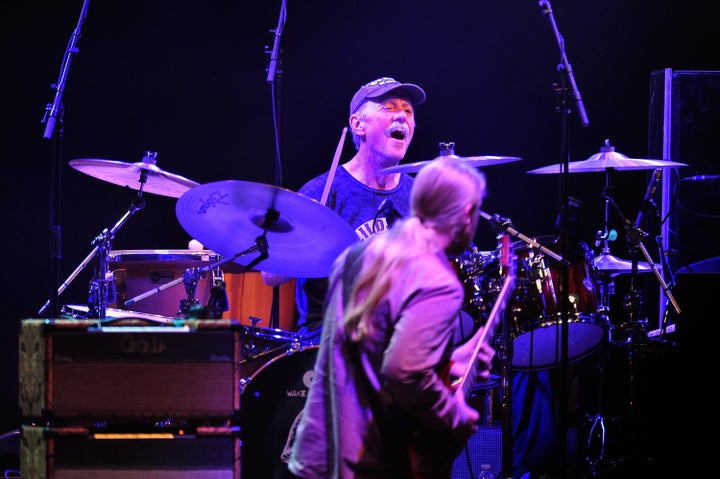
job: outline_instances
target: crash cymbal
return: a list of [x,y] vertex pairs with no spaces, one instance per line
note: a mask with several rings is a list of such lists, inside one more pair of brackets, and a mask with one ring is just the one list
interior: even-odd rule
[[140,181],[143,173],[147,173],[147,178],[143,188],[144,192],[165,196],[177,198],[190,189],[200,184],[181,176],[164,171],[156,166],[154,156],[147,156],[140,162],[132,163],[101,159],[76,159],[69,162],[70,166],[81,172],[110,183],[131,188],[138,191],[142,185]]
[[[206,247],[226,258],[238,257],[232,261],[246,266],[259,257],[263,234],[266,241],[268,258],[253,266],[254,269],[284,276],[309,278],[329,276],[333,261],[343,249],[357,241],[357,236],[347,222],[331,209],[314,200],[292,191],[280,187],[238,180],[227,180],[197,186],[180,197],[176,205],[176,215],[181,225],[190,236],[198,240]],[[246,252],[257,245],[257,250]]]
[[[687,166],[687,164],[666,160],[642,159],[628,158],[626,155],[616,152],[614,147],[610,145],[606,142],[605,146],[601,147],[601,151],[584,160],[575,162],[569,162],[567,172],[572,173],[599,172],[611,169],[618,170],[636,170],[664,168]],[[562,164],[555,164],[528,171],[529,174],[557,174],[562,172]]]
[[416,173],[423,167],[432,161],[448,156],[457,158],[472,167],[476,167],[480,168],[488,166],[512,162],[521,160],[521,157],[503,156],[484,156],[462,157],[455,155],[441,155],[431,160],[405,164],[401,164],[380,170],[380,173]]
[[[601,271],[613,274],[628,273],[632,271],[632,261],[620,259],[608,253],[603,253],[594,258],[594,264],[597,269]],[[651,268],[649,264],[645,262],[639,261],[637,268],[638,273],[650,272]]]

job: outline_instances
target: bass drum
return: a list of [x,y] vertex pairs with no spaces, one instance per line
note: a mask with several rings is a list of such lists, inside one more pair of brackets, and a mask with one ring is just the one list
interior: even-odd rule
[[287,465],[298,422],[307,397],[308,391],[314,377],[313,369],[319,346],[308,346],[296,351],[291,351],[274,358],[260,367],[241,389],[241,402],[240,419],[242,444],[241,477],[277,479],[288,477]]
[[287,354],[298,350],[301,345],[301,338],[299,334],[292,332],[274,328],[266,328],[243,326],[241,340],[240,355],[241,359],[238,364],[241,381],[249,381],[257,370],[272,359],[283,354]]

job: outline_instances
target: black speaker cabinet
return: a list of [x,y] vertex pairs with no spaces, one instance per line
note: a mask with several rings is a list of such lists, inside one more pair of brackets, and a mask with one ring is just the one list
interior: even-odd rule
[[[649,135],[648,139],[649,157],[685,163],[686,167],[663,170],[660,216],[663,220],[661,232],[663,246],[672,274],[682,268],[705,259],[720,256],[720,238],[717,234],[720,214],[720,163],[717,152],[720,147],[720,137],[717,133],[720,128],[720,71],[678,70],[668,68],[650,73]],[[666,309],[665,298],[662,288],[658,287],[660,294],[660,313],[657,322],[661,322]],[[646,241],[649,250],[653,250],[650,237]]]
[[239,375],[238,368],[242,327],[232,320],[183,320],[171,325],[153,326],[142,323],[134,325],[129,321],[104,325],[92,320],[43,320],[30,319],[22,321],[19,341],[19,402],[22,416],[49,420],[52,425],[77,425],[97,420],[112,421],[173,419],[178,420],[228,420],[239,412]]
[[132,434],[94,433],[84,428],[49,428],[23,425],[21,432],[20,469],[22,479],[135,479],[158,478],[165,479],[239,479],[240,447],[236,432],[228,428],[218,428],[188,432]]
[[502,426],[480,426],[477,432],[470,437],[465,448],[458,456],[453,463],[452,474],[452,479],[476,479],[480,471],[481,465],[486,464],[491,465],[491,471],[495,477],[499,477],[503,465],[502,456]]

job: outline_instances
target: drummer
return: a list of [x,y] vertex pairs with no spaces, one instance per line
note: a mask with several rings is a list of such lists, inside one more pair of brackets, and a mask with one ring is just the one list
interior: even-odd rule
[[[325,204],[347,221],[356,233],[359,240],[364,240],[373,235],[389,228],[394,220],[409,215],[409,201],[413,178],[407,173],[379,173],[382,169],[397,165],[403,159],[412,140],[416,128],[415,107],[425,102],[426,94],[422,88],[414,84],[401,82],[389,77],[381,77],[361,86],[352,97],[349,110],[349,127],[357,153],[348,161],[338,167],[331,179],[332,169],[308,181],[298,192],[320,202],[327,183],[331,183]],[[322,309],[328,278],[298,278],[296,282],[296,301],[298,317],[295,329],[306,337],[318,336],[322,318]],[[278,285],[291,279],[263,272],[263,281],[270,286]]]

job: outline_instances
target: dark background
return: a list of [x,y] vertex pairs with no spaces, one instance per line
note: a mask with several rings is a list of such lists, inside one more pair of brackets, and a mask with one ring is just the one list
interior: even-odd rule
[[[60,277],[64,281],[92,249],[91,240],[105,228],[111,228],[127,210],[135,193],[76,171],[67,162],[78,157],[134,162],[141,161],[145,150],[158,151],[157,166],[200,183],[231,179],[274,184],[280,176],[284,187],[294,190],[329,167],[347,117],[350,98],[361,84],[384,75],[423,86],[429,97],[417,110],[418,127],[405,162],[429,160],[438,155],[438,141],[455,141],[458,156],[501,155],[522,157],[522,161],[486,167],[490,191],[482,209],[511,218],[517,230],[529,236],[553,235],[561,200],[560,175],[528,175],[527,170],[562,162],[563,115],[556,113],[559,53],[555,36],[535,1],[462,2],[458,0],[397,2],[288,1],[287,18],[281,39],[281,72],[276,77],[281,175],[276,170],[272,104],[266,69],[281,0],[263,2],[95,0],[91,5],[69,71],[65,93],[59,205],[51,203],[52,167],[58,161],[54,143],[43,139],[45,106],[51,103],[65,48],[78,22],[82,1],[2,2],[3,88],[3,130],[0,153],[3,164],[4,313],[0,321],[0,356],[4,371],[0,391],[0,431],[17,428],[17,329],[22,318],[34,318],[53,290],[50,225],[52,209],[59,206],[62,237]],[[591,123],[584,129],[574,113],[567,119],[570,161],[583,160],[598,152],[606,138],[629,158],[648,157],[648,119],[651,73],[660,70],[718,70],[718,36],[714,17],[697,1],[644,0],[599,2],[556,0],[551,5]],[[185,249],[190,238],[177,221],[174,198],[147,194],[145,208],[131,217],[114,238],[113,249]],[[594,234],[604,226],[603,173],[569,175],[569,194],[582,201],[580,238],[594,248]],[[637,216],[651,171],[619,171],[613,178],[613,194],[622,213],[633,220]],[[83,304],[86,300],[90,267],[60,296],[60,304]],[[611,211],[610,226],[621,233],[610,249],[615,256],[629,258],[620,216]],[[484,250],[495,248],[495,238],[488,224],[480,224],[476,243]],[[687,159],[671,158],[691,166],[671,173],[682,176],[719,171],[700,171]],[[659,287],[652,275],[642,275],[642,287],[651,292]],[[348,134],[341,161],[349,159],[355,151]]]

